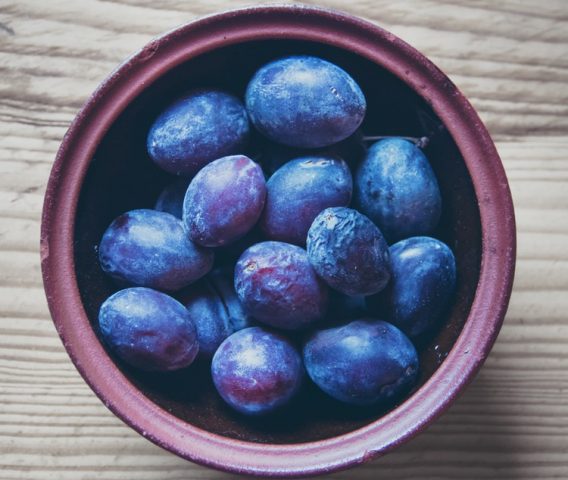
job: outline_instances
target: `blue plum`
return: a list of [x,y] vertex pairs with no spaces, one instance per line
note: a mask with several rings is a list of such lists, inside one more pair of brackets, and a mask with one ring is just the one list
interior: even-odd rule
[[246,110],[238,98],[226,92],[210,89],[198,89],[188,93],[174,102],[160,114],[151,127],[147,139],[147,149],[152,160],[165,171],[178,175],[190,176],[195,174],[204,166],[215,159],[240,152],[246,146],[250,129]]
[[141,286],[170,291],[178,290],[201,278],[211,270],[214,260],[213,252],[192,243],[187,237],[181,221],[170,214],[151,210],[141,209],[127,212],[115,219],[105,232],[99,246],[99,259],[102,270],[122,284]]
[[413,338],[433,329],[439,325],[442,315],[449,305],[455,290],[456,280],[456,265],[454,256],[450,248],[441,241],[428,237],[413,237],[401,241],[391,246],[390,251],[392,267],[392,281],[388,287],[377,295],[366,298],[371,311],[379,313]]
[[252,327],[241,330],[232,335],[223,342],[213,357],[211,371],[214,384],[221,397],[235,410],[248,415],[260,415],[272,412],[289,403],[301,386],[304,374],[300,355],[288,339],[283,336],[260,327]]
[[419,363],[417,352],[410,340],[398,328],[384,321],[372,319],[359,319],[342,326],[314,332],[305,343],[303,350],[303,359],[308,375],[320,389],[335,399],[354,405],[389,404],[396,400],[413,386],[417,379]]
[[372,221],[355,210],[344,207],[326,208],[316,217],[309,230],[307,240],[307,249],[309,261],[319,276],[325,280],[327,284],[336,290],[348,295],[369,295],[377,293],[386,286],[390,278],[390,262],[388,245],[380,231]]
[[199,347],[199,356],[204,359],[210,359],[223,340],[233,333],[233,331],[228,314],[224,305],[214,288],[206,280],[203,280],[193,285],[180,297],[180,301],[184,304],[188,311],[191,319],[193,320],[196,328]]
[[154,209],[158,211],[165,212],[173,215],[177,218],[182,219],[183,205],[184,198],[190,181],[188,178],[179,178],[169,184],[163,189],[155,203]]
[[296,244],[301,246],[305,245],[307,233],[315,217],[325,208],[336,206],[347,206],[351,200],[353,185],[350,169],[343,160],[327,156],[306,156],[289,161],[274,173],[267,183],[267,191],[266,204],[260,222],[261,229],[269,239]]
[[185,227],[191,240],[203,246],[216,247],[229,244],[239,239],[254,227],[260,216],[265,203],[266,187],[264,176],[260,166],[244,155],[236,155],[221,158],[204,167],[193,179],[188,187],[184,201],[183,219]]
[[223,270],[212,272],[181,295],[181,300],[188,310],[191,318],[195,323],[199,345],[199,357],[209,360],[223,341],[234,332],[250,326],[251,321],[238,300],[234,291],[232,272]]
[[378,141],[370,147],[355,175],[354,194],[354,203],[359,210],[370,218],[381,230],[390,244],[406,237],[431,233],[437,225],[441,214],[441,195],[435,175],[423,151],[410,141],[398,138],[391,138]]
[[102,305],[99,312],[99,325],[104,341],[122,360],[134,367],[149,371],[174,371],[189,366],[195,358],[199,348],[195,327],[187,311],[183,305],[166,294],[148,288],[136,287],[122,290],[109,297]]
[[247,312],[257,320],[271,326],[288,330],[295,330],[307,327],[324,316],[326,312],[328,299],[328,289],[323,281],[319,279],[309,262],[305,251],[299,247],[281,242],[268,241],[256,244],[246,250],[239,259],[235,268],[235,289],[239,299]]
[[366,110],[366,101],[362,91],[352,77],[339,67],[321,58],[310,56],[290,56],[270,62],[259,69],[248,84],[245,97],[246,107],[252,122],[259,132],[276,142],[295,147],[314,148],[328,146],[345,139],[355,132],[363,120]]

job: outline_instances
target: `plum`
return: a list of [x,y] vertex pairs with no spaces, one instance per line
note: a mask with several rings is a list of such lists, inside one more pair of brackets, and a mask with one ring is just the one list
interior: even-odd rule
[[336,206],[347,206],[351,200],[353,185],[351,173],[348,166],[343,160],[327,156],[306,156],[289,161],[274,173],[267,183],[267,191],[266,204],[260,220],[260,227],[268,239],[305,246],[307,233],[315,217],[325,208]]
[[354,187],[354,205],[362,213],[369,217],[379,228],[390,244],[404,238],[431,233],[437,225],[441,214],[441,196],[436,177],[424,153],[412,142],[399,138],[387,138],[379,141],[372,145],[356,171]]
[[316,218],[309,229],[307,241],[307,250],[309,260],[319,276],[325,280],[327,284],[336,290],[348,295],[369,295],[377,293],[386,286],[390,278],[390,263],[388,246],[382,234],[372,221],[355,210],[344,207],[336,207],[323,210]]
[[213,271],[199,282],[193,285],[182,294],[180,300],[187,308],[196,327],[199,345],[199,356],[204,359],[211,359],[219,345],[229,336],[235,332],[251,325],[251,319],[246,313],[237,298],[234,290],[232,272],[227,269]]
[[234,287],[234,268],[217,268],[209,274],[207,279],[218,294],[226,309],[230,319],[234,332],[252,325],[253,321],[252,317],[247,313],[239,300]]
[[122,284],[140,286],[169,291],[179,290],[202,277],[211,270],[214,260],[214,255],[212,251],[196,245],[188,239],[180,220],[168,213],[144,209],[128,211],[116,218],[106,230],[99,245],[99,259],[102,270]]
[[416,349],[404,333],[394,326],[381,320],[363,318],[338,327],[315,331],[307,340],[303,349],[303,358],[308,375],[319,388],[335,399],[354,405],[389,404],[411,389],[417,379],[419,362]]
[[183,220],[190,239],[201,246],[216,247],[229,244],[239,239],[254,227],[260,216],[265,203],[266,187],[264,176],[260,166],[244,155],[236,155],[220,158],[207,165],[193,178],[187,190],[184,201]]
[[274,141],[290,146],[306,148],[316,148],[331,145],[345,139],[355,132],[363,120],[366,110],[366,100],[360,88],[352,77],[339,67],[323,59],[312,56],[299,55],[282,58],[266,64],[257,71],[247,86],[245,98],[246,107],[253,124],[259,132]]
[[414,237],[397,242],[389,248],[392,266],[392,282],[384,291],[366,299],[370,310],[378,313],[404,331],[411,337],[415,337],[433,329],[438,325],[454,293],[456,284],[456,265],[454,256],[449,247],[439,240],[428,237]]
[[166,294],[148,288],[136,287],[118,291],[103,303],[99,312],[99,325],[102,336],[107,345],[124,361],[130,365],[146,371],[174,371],[189,366],[195,358],[199,348],[195,326],[188,312],[182,304]]
[[190,182],[190,178],[178,178],[166,186],[162,191],[156,201],[154,208],[155,210],[172,214],[177,218],[182,219],[183,203],[186,191]]
[[211,369],[214,384],[219,394],[228,405],[239,412],[249,415],[260,415],[270,413],[288,404],[301,387],[304,373],[300,354],[286,337],[261,327],[249,327],[233,334],[223,342],[213,357]]
[[325,315],[328,301],[328,289],[324,282],[318,278],[308,260],[306,252],[302,248],[282,242],[267,241],[251,246],[240,256],[235,268],[235,290],[246,312],[261,322],[274,327],[289,330],[305,328]]
[[240,152],[246,145],[250,130],[247,113],[241,101],[235,96],[223,91],[212,89],[198,89],[190,92],[175,101],[160,114],[151,127],[147,139],[147,149],[152,160],[161,168],[170,173],[185,176],[194,175],[204,166],[215,159]]

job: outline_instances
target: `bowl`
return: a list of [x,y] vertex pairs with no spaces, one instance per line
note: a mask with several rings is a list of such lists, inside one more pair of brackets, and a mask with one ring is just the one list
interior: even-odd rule
[[[385,454],[416,435],[448,408],[481,367],[499,332],[510,297],[515,261],[515,228],[513,207],[505,173],[492,140],[472,106],[449,79],[424,56],[392,34],[372,24],[336,11],[288,5],[255,7],[210,16],[181,27],[154,40],[116,69],[100,86],[75,118],[59,149],[46,192],[41,228],[41,260],[45,289],[51,314],[68,354],[87,383],[113,413],[151,441],[188,460],[230,472],[285,477],[321,474],[356,465]],[[98,306],[118,288],[104,276],[97,262],[97,244],[111,220],[128,209],[150,207],[170,177],[153,166],[144,147],[150,124],[163,107],[184,91],[197,86],[215,86],[241,95],[254,70],[273,58],[296,53],[319,55],[343,67],[360,83],[370,107],[362,128],[367,136],[432,136],[426,151],[439,180],[445,209],[436,236],[450,245],[456,255],[458,274],[457,293],[440,331],[420,344],[421,374],[419,384],[404,401],[389,408],[349,409],[326,398],[313,387],[286,414],[259,421],[241,417],[223,404],[212,387],[205,368],[198,367],[167,375],[140,373],[121,363],[102,343],[97,328]]]

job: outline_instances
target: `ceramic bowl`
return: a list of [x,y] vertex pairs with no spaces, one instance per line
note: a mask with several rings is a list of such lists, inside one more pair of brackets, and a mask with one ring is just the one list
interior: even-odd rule
[[[157,38],[125,62],[102,83],[77,116],[62,142],[49,180],[42,219],[41,256],[45,289],[53,320],[72,361],[91,388],[112,412],[149,440],[190,461],[232,472],[283,477],[320,474],[352,466],[385,454],[417,434],[445,411],[478,371],[494,343],[504,317],[511,290],[515,259],[515,231],[513,207],[505,173],[491,138],[473,108],[448,77],[420,53],[389,32],[367,22],[339,12],[291,5],[249,8],[200,19]],[[97,261],[97,245],[105,228],[118,214],[133,208],[150,208],[169,177],[154,166],[145,149],[145,137],[154,118],[174,97],[195,86],[215,86],[242,95],[252,73],[267,61],[290,53],[319,55],[343,67],[359,82],[368,100],[368,113],[362,128],[366,135],[397,135],[419,137],[436,132],[426,150],[442,189],[444,212],[436,236],[448,243],[456,254],[458,273],[457,294],[441,330],[419,346],[421,363],[420,383],[404,401],[387,409],[376,408],[356,409],[336,404],[311,387],[285,415],[259,421],[234,414],[219,399],[205,370],[197,367],[171,375],[144,374],[128,368],[103,347],[97,329],[98,306],[118,288],[103,275]]]

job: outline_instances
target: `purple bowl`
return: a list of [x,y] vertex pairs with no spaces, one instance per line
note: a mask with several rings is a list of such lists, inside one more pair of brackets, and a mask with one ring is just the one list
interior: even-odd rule
[[[412,438],[444,412],[473,378],[487,356],[501,327],[510,296],[515,262],[515,228],[513,206],[504,170],[491,138],[473,108],[450,80],[424,56],[390,33],[374,25],[339,12],[298,6],[265,6],[233,11],[201,19],[152,41],[109,76],[87,102],[74,121],[61,144],[49,181],[42,218],[41,255],[44,284],[53,321],[74,364],[91,388],[116,415],[148,439],[188,460],[230,472],[287,477],[327,473],[377,458]],[[458,269],[457,296],[439,333],[419,346],[421,362],[420,383],[404,401],[388,410],[378,408],[352,409],[337,405],[313,388],[282,416],[259,422],[231,413],[215,393],[205,368],[197,367],[168,376],[136,372],[119,361],[102,345],[97,327],[98,306],[116,289],[98,267],[96,247],[105,228],[115,216],[129,209],[151,207],[169,177],[154,166],[145,152],[145,136],[154,117],[169,101],[192,86],[217,86],[241,95],[255,68],[278,56],[296,53],[315,54],[333,61],[351,73],[366,93],[370,111],[362,128],[367,135],[420,136],[436,129],[437,133],[426,150],[439,180],[445,208],[437,235],[455,251]]]

